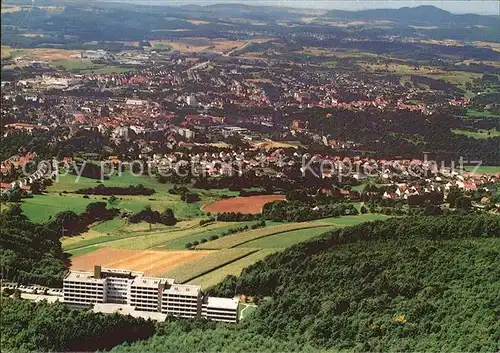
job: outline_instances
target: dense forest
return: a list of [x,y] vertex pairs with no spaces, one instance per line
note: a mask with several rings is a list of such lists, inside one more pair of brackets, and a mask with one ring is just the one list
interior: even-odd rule
[[45,302],[35,303],[23,300],[3,298],[0,310],[2,321],[0,328],[2,351],[92,351],[110,348],[125,341],[132,341],[150,336],[155,331],[154,322],[118,314],[109,315],[84,311],[70,310],[61,303],[49,304]]
[[500,218],[492,215],[471,214],[428,217],[407,217],[367,223],[330,232],[268,257],[244,270],[240,278],[229,277],[208,292],[218,295],[231,295],[235,293],[268,297],[252,315],[238,325],[217,324],[199,320],[169,320],[155,325],[128,317],[112,315],[107,316],[85,312],[73,312],[57,304],[35,304],[9,299],[2,304],[2,346],[12,350],[85,350],[109,348],[126,337],[128,342],[113,348],[117,352],[148,351],[222,351],[231,352],[258,351],[262,352],[279,351],[355,350],[362,351],[495,351],[499,350],[500,324]]
[[[0,253],[2,278],[25,284],[38,284],[52,286],[60,286],[66,269],[67,254],[63,252],[60,240],[61,236],[75,236],[88,230],[89,225],[98,221],[104,221],[112,219],[119,214],[119,210],[114,208],[107,208],[106,202],[91,202],[86,207],[85,211],[80,214],[70,211],[62,211],[45,223],[32,223],[22,212],[20,204],[12,204],[0,213]],[[172,218],[175,225],[175,219],[171,210],[167,215],[168,219]]]
[[32,283],[48,285],[60,285],[65,271],[64,261],[65,257],[61,247],[60,239],[61,235],[61,228],[57,227],[52,227],[48,224],[41,224],[31,223],[21,212],[19,205],[14,205],[0,213],[0,256],[1,262],[2,278],[17,281],[23,283]]

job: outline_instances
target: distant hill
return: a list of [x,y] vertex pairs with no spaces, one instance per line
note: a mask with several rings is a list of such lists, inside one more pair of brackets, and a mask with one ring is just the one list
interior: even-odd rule
[[328,12],[326,16],[340,19],[363,20],[385,20],[395,22],[404,22],[410,24],[417,24],[440,25],[448,24],[461,25],[470,25],[497,26],[500,28],[500,16],[486,16],[474,14],[453,14],[449,12],[430,5],[425,5],[414,7],[404,7],[397,9],[379,9],[356,11],[351,11],[333,10]]

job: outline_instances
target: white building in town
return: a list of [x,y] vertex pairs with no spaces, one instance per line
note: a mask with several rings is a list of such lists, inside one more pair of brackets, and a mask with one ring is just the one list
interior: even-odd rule
[[186,97],[186,102],[189,106],[193,106],[197,105],[197,103],[196,99],[194,95],[190,95]]
[[169,315],[188,318],[203,317],[211,320],[236,323],[237,317],[238,299],[203,297],[200,286],[183,284],[178,284],[172,279],[146,276],[141,272],[119,269],[112,269],[95,266],[93,271],[70,271],[63,281],[63,302],[72,307],[83,308],[94,306],[94,310],[100,310],[104,312],[113,311],[127,313],[133,309],[138,316],[154,317],[159,320]]

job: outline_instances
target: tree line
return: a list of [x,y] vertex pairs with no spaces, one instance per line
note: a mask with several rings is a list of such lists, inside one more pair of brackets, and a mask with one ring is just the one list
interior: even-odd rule
[[141,183],[135,186],[131,185],[127,187],[117,187],[105,186],[104,184],[100,184],[93,188],[85,188],[76,190],[75,193],[79,194],[92,195],[104,195],[108,196],[113,195],[137,195],[150,196],[157,192],[153,189],[144,187]]

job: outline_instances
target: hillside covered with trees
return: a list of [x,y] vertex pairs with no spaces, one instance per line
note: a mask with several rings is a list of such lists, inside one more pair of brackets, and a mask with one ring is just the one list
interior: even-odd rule
[[118,314],[109,315],[91,312],[71,310],[60,303],[50,304],[45,302],[37,303],[16,299],[3,299],[0,312],[2,317],[1,334],[1,342],[2,350],[11,352],[16,351],[91,351],[108,349],[127,340],[132,341],[150,336],[154,331],[154,322]]
[[[16,204],[5,210],[0,215],[0,247],[1,271],[3,279],[12,280],[22,283],[32,283],[48,285],[60,285],[66,268],[63,262],[65,258],[60,242],[61,228],[47,224],[39,224],[30,222],[21,212],[20,206]],[[52,223],[56,224],[58,218]]]

